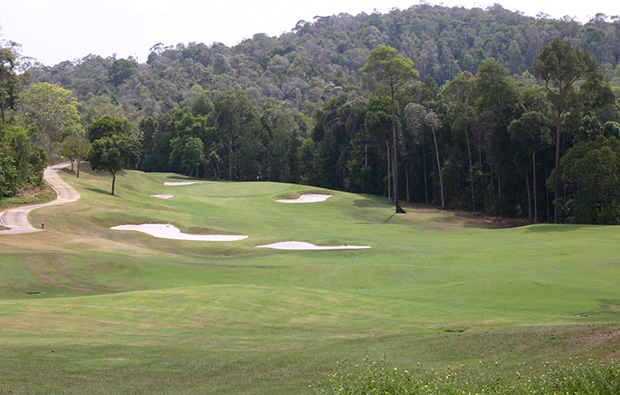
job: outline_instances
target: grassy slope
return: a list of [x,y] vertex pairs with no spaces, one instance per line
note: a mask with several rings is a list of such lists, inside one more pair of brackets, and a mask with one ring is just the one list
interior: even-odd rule
[[[83,172],[80,180],[64,177],[81,191],[82,199],[77,203],[32,212],[31,221],[46,223],[46,233],[0,237],[0,350],[6,363],[0,364],[0,389],[26,393],[74,392],[103,393],[115,392],[304,393],[307,383],[332,370],[334,361],[345,357],[361,359],[364,353],[387,356],[390,363],[405,368],[418,361],[438,367],[481,360],[502,360],[510,364],[571,357],[612,357],[620,342],[617,244],[620,239],[620,229],[613,227],[539,225],[510,229],[492,229],[486,222],[429,210],[411,210],[407,215],[395,217],[381,199],[337,192],[326,202],[315,204],[277,204],[274,198],[318,190],[289,184],[208,182],[189,186],[165,187],[162,182],[176,180],[172,175],[129,172],[118,180],[118,197],[108,195],[110,177]],[[111,231],[108,227],[128,223],[169,223],[187,232],[248,234],[250,239],[229,243],[166,241],[136,232]],[[258,249],[254,246],[288,240],[327,244],[372,245],[370,250],[293,252]],[[162,201],[148,195],[172,193],[176,198]]]

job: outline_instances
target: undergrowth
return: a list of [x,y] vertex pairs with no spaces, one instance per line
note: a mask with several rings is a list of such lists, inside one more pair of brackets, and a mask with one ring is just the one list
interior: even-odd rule
[[0,197],[0,211],[2,211],[16,207],[26,205],[45,203],[53,200],[57,197],[56,193],[49,185],[45,184],[38,188],[32,187],[23,188],[18,191],[14,197]]
[[522,364],[518,370],[507,373],[498,362],[492,365],[481,362],[475,367],[460,366],[454,369],[449,368],[444,371],[426,370],[419,364],[411,370],[401,370],[397,368],[388,368],[384,358],[372,362],[367,356],[363,363],[354,365],[345,360],[338,362],[337,370],[323,382],[312,383],[309,387],[317,394],[418,394],[422,395],[451,394],[538,394],[603,395],[620,394],[620,361],[589,361],[584,363],[574,361],[564,364],[556,362],[546,363],[539,370]]

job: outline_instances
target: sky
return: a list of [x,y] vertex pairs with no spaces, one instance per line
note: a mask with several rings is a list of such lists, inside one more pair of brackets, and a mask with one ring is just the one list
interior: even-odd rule
[[[312,22],[315,16],[327,16],[342,13],[356,14],[363,12],[370,14],[375,11],[384,13],[394,8],[403,9],[419,4],[419,0],[315,0],[305,1],[283,0],[66,0],[0,0],[0,38],[21,43],[23,56],[31,57],[48,66],[52,66],[66,60],[74,61],[91,54],[109,57],[125,58],[132,56],[142,63],[146,61],[150,48],[159,43],[173,46],[179,43],[200,42],[209,45],[217,41],[232,46],[258,33],[276,36],[292,30],[299,20]],[[518,11],[531,17],[543,12],[553,18],[568,16],[584,23],[598,13],[614,16],[620,15],[620,1],[612,0],[568,1],[564,0],[498,0],[494,1],[452,0],[427,0],[425,4],[485,8],[496,3],[511,11]]]

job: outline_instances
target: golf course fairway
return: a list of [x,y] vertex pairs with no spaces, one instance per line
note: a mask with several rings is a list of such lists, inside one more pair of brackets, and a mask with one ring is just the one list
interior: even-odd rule
[[[546,225],[500,228],[483,218],[445,211],[404,206],[408,213],[396,215],[386,199],[298,185],[263,182],[203,182],[180,186],[186,179],[173,174],[128,171],[117,178],[117,196],[109,195],[111,177],[84,169],[78,179],[65,168],[60,176],[80,192],[80,201],[36,210],[29,215],[31,224],[45,223],[45,232],[0,236],[0,393],[29,394],[80,393],[96,394],[125,393],[310,394],[309,384],[324,379],[341,359],[385,358],[389,366],[406,369],[419,363],[440,370],[452,366],[500,361],[507,371],[524,363],[534,366],[550,361],[620,358],[620,228],[605,226]],[[234,242],[169,240],[138,232],[109,229],[118,225],[172,224],[184,234],[250,236]],[[366,249],[318,250],[279,250],[255,247],[294,240],[319,246],[370,246]],[[295,199],[306,194],[333,195],[325,201],[303,204],[280,204],[277,199]],[[171,199],[151,197],[173,195]]]

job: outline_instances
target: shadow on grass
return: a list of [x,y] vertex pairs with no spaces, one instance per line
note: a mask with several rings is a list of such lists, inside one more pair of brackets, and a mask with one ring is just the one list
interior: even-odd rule
[[353,204],[356,207],[364,208],[368,208],[385,207],[386,205],[387,204],[381,201],[367,198],[365,199],[359,199],[354,201]]
[[[77,174],[75,170],[71,170],[70,166],[65,168],[59,169],[58,172],[63,174],[69,176],[77,177]],[[83,171],[83,169],[79,169],[82,171]]]
[[534,233],[552,233],[573,231],[582,230],[580,229],[593,227],[596,225],[565,225],[547,224],[542,225],[534,225],[526,227],[525,232]]
[[118,197],[118,195],[111,195],[111,191],[109,190],[105,190],[97,188],[83,188],[92,192],[108,195],[116,197]]
[[383,223],[384,224],[389,222],[396,214],[397,213],[394,213],[390,215]]
[[175,174],[167,177],[167,179],[171,180],[188,181],[206,181],[207,179],[191,177],[191,178],[186,175],[179,174]]

